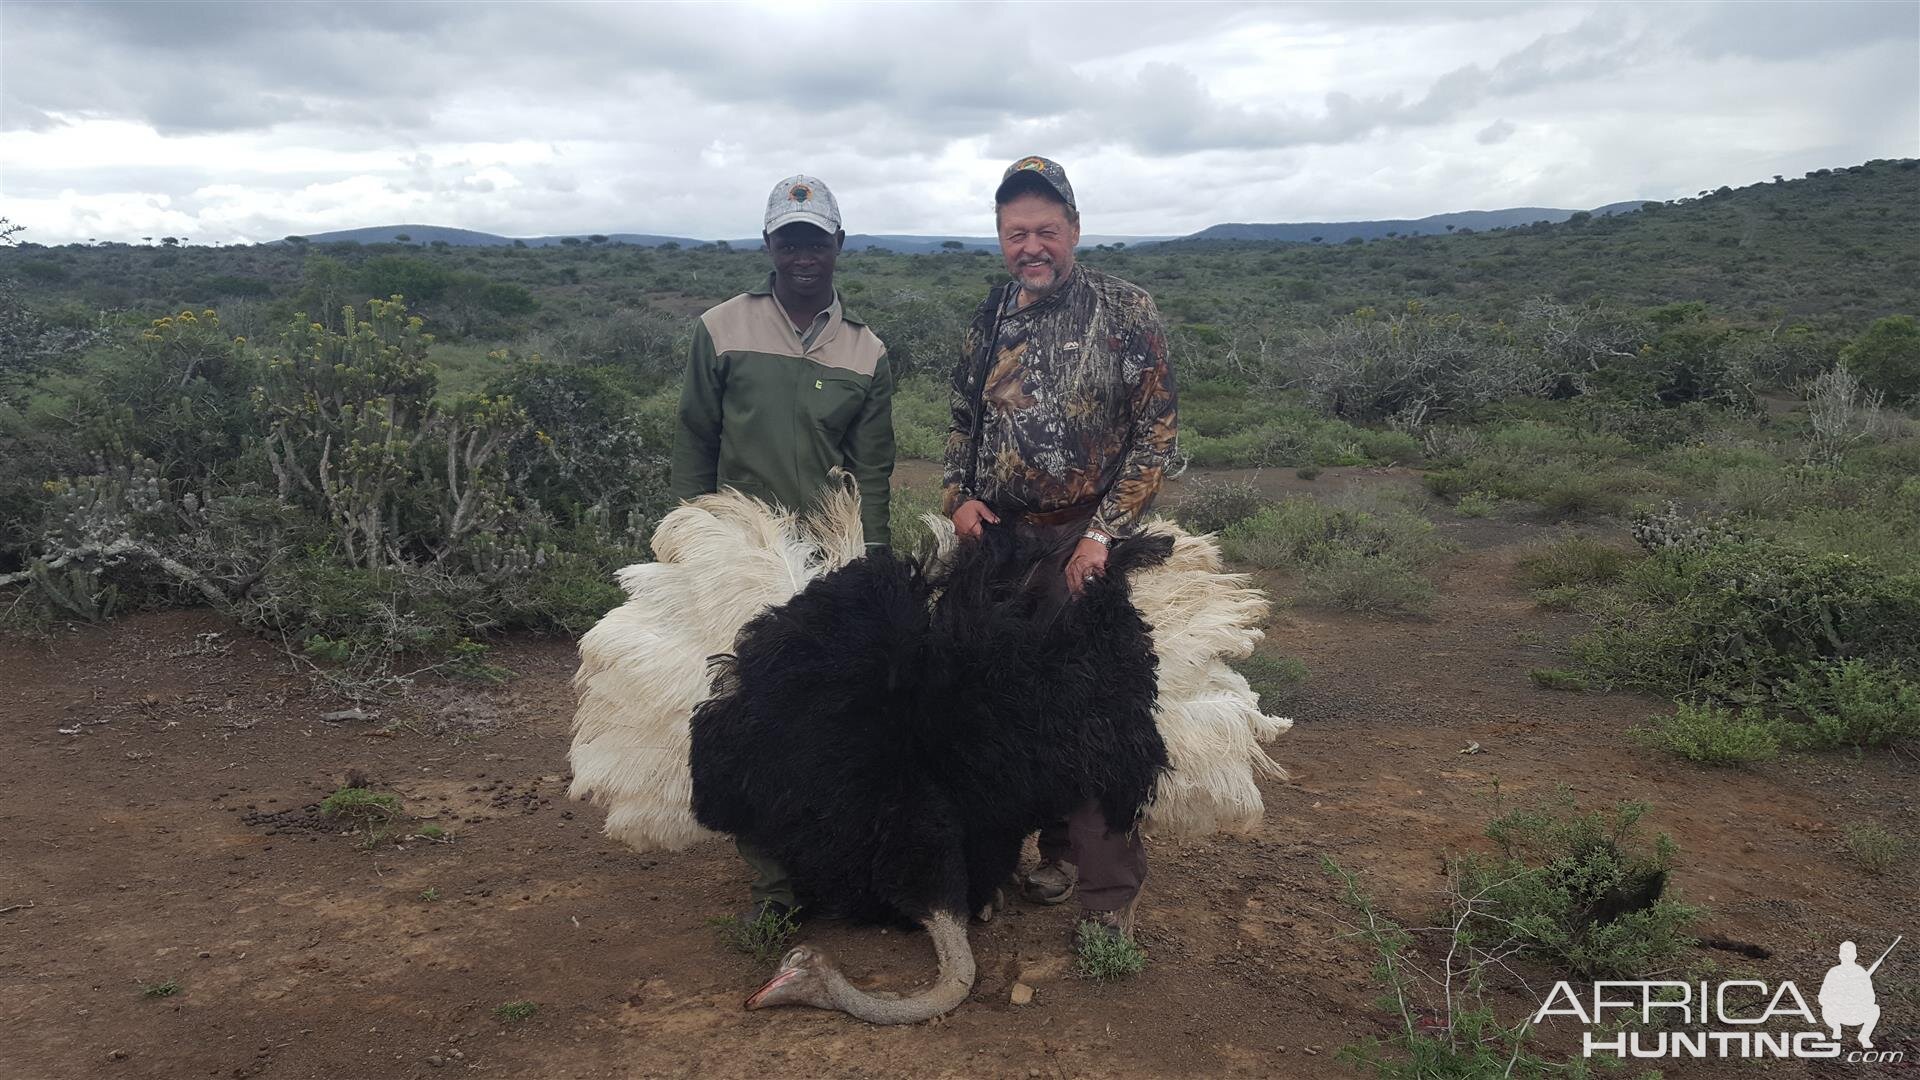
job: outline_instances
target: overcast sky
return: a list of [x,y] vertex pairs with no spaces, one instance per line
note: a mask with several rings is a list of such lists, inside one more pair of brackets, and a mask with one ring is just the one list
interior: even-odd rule
[[635,231],[729,239],[757,234],[767,189],[793,171],[816,173],[838,194],[850,232],[989,235],[991,192],[1005,163],[1032,152],[1054,156],[1070,171],[1090,234],[1183,234],[1220,221],[1353,220],[1516,206],[1590,207],[1621,199],[1666,198],[1881,157],[1920,157],[1920,2],[1176,5],[844,5],[795,0],[729,5],[556,4],[6,3],[0,5],[0,210],[41,243],[179,235],[195,243],[255,241],[364,225],[428,222],[508,234]]

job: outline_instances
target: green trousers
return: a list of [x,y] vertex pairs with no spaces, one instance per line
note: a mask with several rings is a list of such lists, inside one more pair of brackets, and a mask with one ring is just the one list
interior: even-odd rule
[[750,887],[750,899],[755,906],[771,901],[783,904],[790,908],[798,907],[791,880],[783,866],[756,846],[743,839],[735,839],[738,852],[755,874]]

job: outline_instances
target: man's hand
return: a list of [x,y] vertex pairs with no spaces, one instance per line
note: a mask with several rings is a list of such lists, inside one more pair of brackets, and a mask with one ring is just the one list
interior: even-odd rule
[[1083,537],[1077,544],[1065,570],[1067,585],[1071,594],[1076,597],[1080,595],[1085,585],[1095,577],[1104,575],[1108,557],[1108,547],[1095,540]]
[[995,524],[1000,524],[1000,518],[981,500],[968,500],[956,509],[952,517],[956,533],[961,539],[976,540],[980,537],[983,521]]

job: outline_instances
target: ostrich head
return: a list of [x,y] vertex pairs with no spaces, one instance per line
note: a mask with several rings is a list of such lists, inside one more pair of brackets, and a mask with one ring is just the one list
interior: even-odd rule
[[829,976],[835,970],[825,952],[803,945],[794,948],[785,955],[776,974],[746,1000],[745,1007],[750,1010],[779,1005],[805,1005],[826,1009],[839,1008]]
[[940,911],[923,922],[933,940],[940,964],[940,973],[933,988],[908,997],[882,997],[868,994],[852,986],[835,968],[825,952],[803,944],[787,952],[777,973],[745,1002],[749,1011],[777,1005],[803,1005],[841,1011],[874,1024],[917,1023],[953,1010],[969,995],[976,975],[975,962],[967,941],[963,918]]

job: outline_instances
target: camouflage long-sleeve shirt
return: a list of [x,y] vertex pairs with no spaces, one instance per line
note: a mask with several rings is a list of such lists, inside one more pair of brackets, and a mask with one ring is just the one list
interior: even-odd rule
[[[1148,292],[1119,278],[1076,264],[1065,284],[1053,294],[1016,311],[996,312],[999,289],[974,313],[952,381],[952,424],[945,450],[943,511],[949,515],[968,498],[980,498],[998,511],[1050,512],[1098,501],[1090,525],[1116,537],[1129,534],[1151,509],[1176,443],[1176,394],[1162,321]],[[965,490],[976,378],[997,313],[999,325],[982,401],[977,474],[971,491]]]

